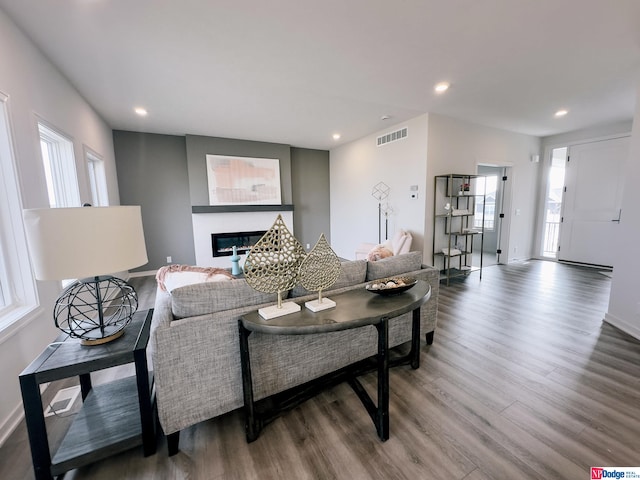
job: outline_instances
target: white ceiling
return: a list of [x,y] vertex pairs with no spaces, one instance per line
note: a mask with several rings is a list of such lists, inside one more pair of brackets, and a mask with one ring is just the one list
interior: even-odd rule
[[[310,148],[328,149],[429,111],[522,133],[543,136],[633,118],[635,89],[640,81],[640,0],[126,0],[0,0],[0,6],[34,41],[114,129],[183,135],[190,134],[259,140]],[[441,80],[451,81],[452,88],[445,95],[434,95],[433,85]],[[134,106],[144,106],[150,113],[145,119],[133,114]],[[570,110],[567,116],[558,120],[552,114],[561,107]],[[331,138],[334,132],[343,134],[338,143]]]

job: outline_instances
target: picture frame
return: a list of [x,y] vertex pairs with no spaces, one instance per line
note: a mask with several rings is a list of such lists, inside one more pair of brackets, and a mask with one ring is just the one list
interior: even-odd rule
[[279,159],[206,154],[206,159],[209,205],[281,205],[280,164]]

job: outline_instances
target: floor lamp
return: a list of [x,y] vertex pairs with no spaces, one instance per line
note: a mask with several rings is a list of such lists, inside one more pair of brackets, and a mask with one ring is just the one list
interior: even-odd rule
[[140,206],[90,207],[25,209],[23,215],[28,244],[36,280],[56,280],[77,279],[63,291],[54,306],[54,320],[56,327],[87,345],[94,345],[108,342],[122,335],[138,306],[137,295],[132,286],[111,274],[140,266],[148,262],[142,225]]
[[[381,200],[385,200],[388,196],[390,191],[390,187],[383,182],[380,182],[374,186],[372,190],[372,195],[378,202],[378,232],[379,234],[378,243],[381,243],[381,231],[382,229],[381,224],[383,212]],[[385,212],[385,219],[387,215]]]

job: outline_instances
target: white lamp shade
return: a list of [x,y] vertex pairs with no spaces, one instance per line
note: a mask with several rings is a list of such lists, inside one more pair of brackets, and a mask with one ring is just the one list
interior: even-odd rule
[[51,280],[76,279],[116,273],[140,266],[148,262],[142,224],[141,210],[139,206],[49,208],[24,210],[23,215],[29,248],[36,278],[40,280]]

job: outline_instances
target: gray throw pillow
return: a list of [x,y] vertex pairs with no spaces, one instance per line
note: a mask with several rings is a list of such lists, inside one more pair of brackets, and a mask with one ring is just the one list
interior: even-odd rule
[[172,301],[172,312],[175,318],[183,318],[201,315],[243,307],[277,301],[277,294],[268,294],[257,291],[247,284],[245,279],[236,279],[231,281],[221,282],[213,282],[194,284],[174,289],[171,293]]

